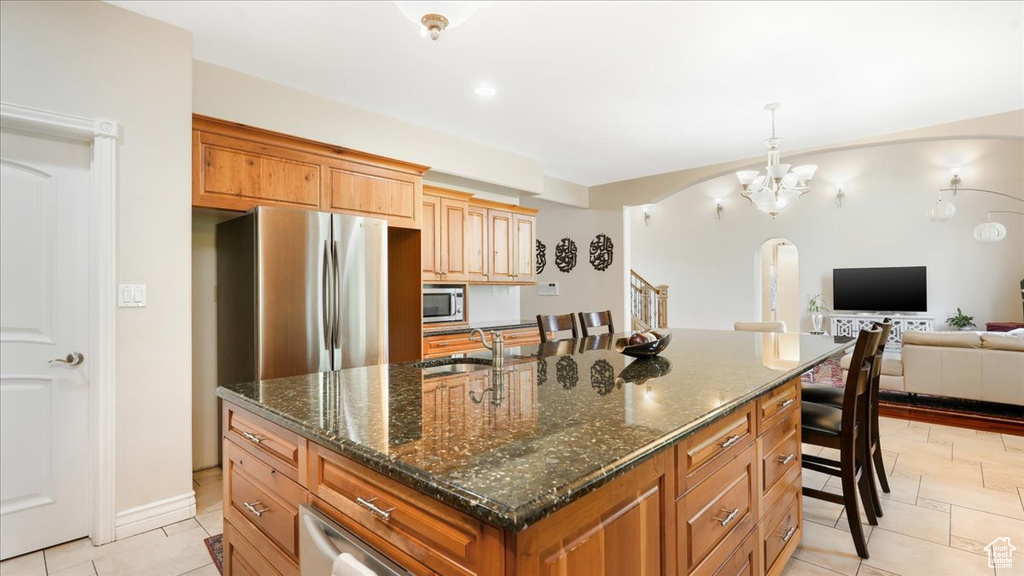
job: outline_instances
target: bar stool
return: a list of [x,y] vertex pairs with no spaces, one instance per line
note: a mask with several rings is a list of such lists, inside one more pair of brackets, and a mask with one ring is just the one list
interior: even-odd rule
[[[563,331],[571,331],[572,338],[579,338],[579,333],[577,328],[575,316],[571,314],[564,314],[562,315],[537,315],[537,320],[541,342],[546,342],[554,338],[555,333]],[[548,333],[552,333],[552,338],[548,338]]]
[[[867,443],[865,450],[870,456],[867,463],[871,471],[869,478],[876,477],[884,492],[890,492],[880,446],[880,437],[878,419],[878,407],[881,371],[885,347],[893,325],[890,318],[885,318],[881,323],[875,322],[872,327],[881,329],[880,341],[875,351],[870,380],[870,399],[866,416],[866,428],[870,433],[863,436]],[[814,384],[807,384],[802,387],[802,403],[812,402],[842,408],[844,388]],[[880,500],[872,480],[871,489],[876,516],[883,516]]]
[[615,332],[612,316],[610,310],[596,312],[579,312],[578,314],[582,336],[585,338],[594,334],[599,334],[595,330],[592,334],[590,329],[607,326],[607,333],[611,334]]
[[862,423],[868,421],[863,417],[870,401],[870,383],[875,353],[881,337],[882,328],[873,328],[860,331],[852,358],[841,409],[811,402],[801,405],[802,429],[802,441],[807,444],[840,450],[840,461],[804,454],[801,467],[840,478],[842,482],[842,496],[804,486],[802,491],[804,495],[844,505],[856,551],[861,558],[869,558],[859,514],[857,496],[858,491],[870,524],[876,526],[877,522],[869,486],[874,480],[870,477],[869,458],[865,451],[866,442],[862,436],[870,433]]

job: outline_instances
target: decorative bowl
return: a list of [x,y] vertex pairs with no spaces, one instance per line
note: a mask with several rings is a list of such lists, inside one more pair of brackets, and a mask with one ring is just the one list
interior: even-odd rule
[[628,338],[621,338],[617,340],[615,346],[617,351],[625,355],[637,358],[644,358],[656,356],[662,352],[667,347],[671,340],[671,333],[653,331],[652,333],[660,337],[653,341],[643,343],[634,345],[629,345]]

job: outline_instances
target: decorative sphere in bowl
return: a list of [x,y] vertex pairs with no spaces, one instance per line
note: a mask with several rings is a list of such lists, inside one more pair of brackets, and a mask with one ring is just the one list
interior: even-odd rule
[[616,341],[616,350],[621,353],[633,357],[640,358],[656,356],[666,348],[671,340],[671,333],[664,331],[649,331],[651,332],[634,334],[627,338],[621,338]]

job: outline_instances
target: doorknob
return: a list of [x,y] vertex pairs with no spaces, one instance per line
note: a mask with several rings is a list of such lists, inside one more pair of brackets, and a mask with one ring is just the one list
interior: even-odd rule
[[66,364],[69,366],[77,366],[81,364],[84,360],[84,355],[79,352],[71,352],[66,357],[54,359],[49,361],[48,364],[61,363]]

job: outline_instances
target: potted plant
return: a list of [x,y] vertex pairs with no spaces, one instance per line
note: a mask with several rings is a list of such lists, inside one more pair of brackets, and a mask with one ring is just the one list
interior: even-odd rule
[[823,333],[823,324],[824,314],[830,310],[824,305],[823,295],[819,294],[809,298],[808,310],[810,314],[812,323],[812,333]]
[[958,306],[957,313],[946,320],[947,325],[960,331],[968,330],[976,326],[973,322],[974,317],[965,315]]

